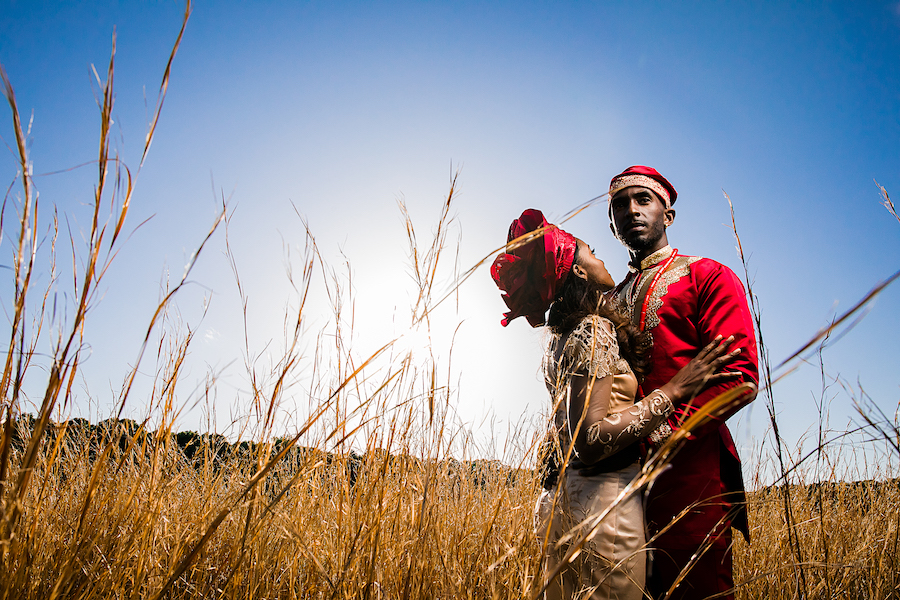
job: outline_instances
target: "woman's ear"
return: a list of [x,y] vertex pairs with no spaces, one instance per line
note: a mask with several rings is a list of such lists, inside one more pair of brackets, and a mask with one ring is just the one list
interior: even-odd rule
[[572,273],[578,277],[586,280],[588,278],[586,270],[579,264],[575,263],[572,267]]

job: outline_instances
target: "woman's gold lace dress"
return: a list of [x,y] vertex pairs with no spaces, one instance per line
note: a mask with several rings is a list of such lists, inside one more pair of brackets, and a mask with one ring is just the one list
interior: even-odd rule
[[[605,510],[640,470],[636,443],[657,428],[672,411],[672,402],[657,389],[636,404],[637,379],[626,361],[621,358],[613,324],[602,316],[587,316],[569,335],[552,337],[544,366],[545,379],[552,398],[555,427],[553,445],[560,459],[569,456],[569,463],[554,487],[542,495],[538,502],[539,532],[543,538],[549,532],[545,563],[549,573],[567,552],[568,543],[556,546],[564,534],[580,523]],[[635,494],[614,508],[588,541],[578,557],[548,590],[547,598],[641,599],[645,580],[644,523],[640,494]],[[593,421],[584,423],[590,456],[579,457],[571,446],[581,414],[569,414],[572,389],[572,377],[577,374],[594,378],[594,385],[612,382],[608,398],[593,393],[591,402],[606,401],[606,406],[592,406]],[[578,534],[570,543],[581,538]]]

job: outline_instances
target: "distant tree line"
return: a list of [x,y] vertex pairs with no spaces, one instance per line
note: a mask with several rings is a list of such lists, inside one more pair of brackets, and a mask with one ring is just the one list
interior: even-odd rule
[[[290,441],[285,438],[275,438],[267,444],[249,440],[231,442],[221,434],[183,431],[167,435],[145,429],[137,421],[130,419],[107,419],[94,424],[83,418],[74,418],[67,421],[56,423],[46,429],[42,443],[44,451],[55,446],[61,435],[65,435],[64,443],[59,444],[59,458],[63,459],[72,453],[86,453],[91,463],[111,444],[119,457],[128,452],[132,460],[138,460],[142,451],[148,460],[152,452],[162,444],[168,443],[170,449],[177,451],[179,457],[195,468],[210,467],[215,471],[225,468],[243,467],[260,459],[267,460],[281,452]],[[422,459],[404,454],[393,455],[379,448],[368,455],[352,451],[344,455],[339,455],[316,448],[301,446],[293,446],[279,464],[279,470],[289,472],[317,462],[330,474],[336,468],[343,468],[349,484],[353,487],[366,464],[388,465],[395,468],[403,464],[423,469],[425,465]],[[482,488],[489,481],[498,478],[511,486],[519,477],[534,477],[533,470],[512,468],[497,460],[460,461],[451,458],[440,461],[439,467],[445,469],[450,478]],[[23,414],[13,422],[11,444],[12,449],[21,453],[31,439],[36,419],[33,415]]]

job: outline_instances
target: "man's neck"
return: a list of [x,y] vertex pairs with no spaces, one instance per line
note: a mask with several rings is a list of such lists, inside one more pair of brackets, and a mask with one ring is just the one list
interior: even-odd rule
[[634,251],[635,250],[630,250],[631,259],[630,264],[637,266],[640,265],[643,259],[664,248],[668,245],[667,236],[664,234],[652,247],[645,249]]

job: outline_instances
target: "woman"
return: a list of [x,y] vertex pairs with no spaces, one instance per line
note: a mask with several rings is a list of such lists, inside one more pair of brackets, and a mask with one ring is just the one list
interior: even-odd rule
[[[563,466],[558,477],[550,473],[538,504],[539,530],[544,546],[544,564],[547,574],[554,572],[571,544],[579,541],[579,534],[560,546],[557,542],[568,532],[591,517],[603,513],[640,470],[639,441],[652,434],[661,435],[674,404],[693,395],[707,383],[734,378],[740,374],[715,372],[738,352],[727,352],[731,340],[716,340],[664,385],[635,402],[639,377],[649,371],[650,337],[637,331],[611,298],[603,295],[615,286],[604,265],[583,241],[548,223],[540,211],[529,209],[510,225],[507,251],[495,260],[490,271],[510,311],[504,315],[503,326],[523,315],[533,327],[545,325],[551,334],[543,370],[553,402],[553,423],[546,447],[549,463]],[[592,598],[641,599],[645,581],[644,522],[640,496],[635,494],[613,508],[574,559],[547,588],[548,598]]]

